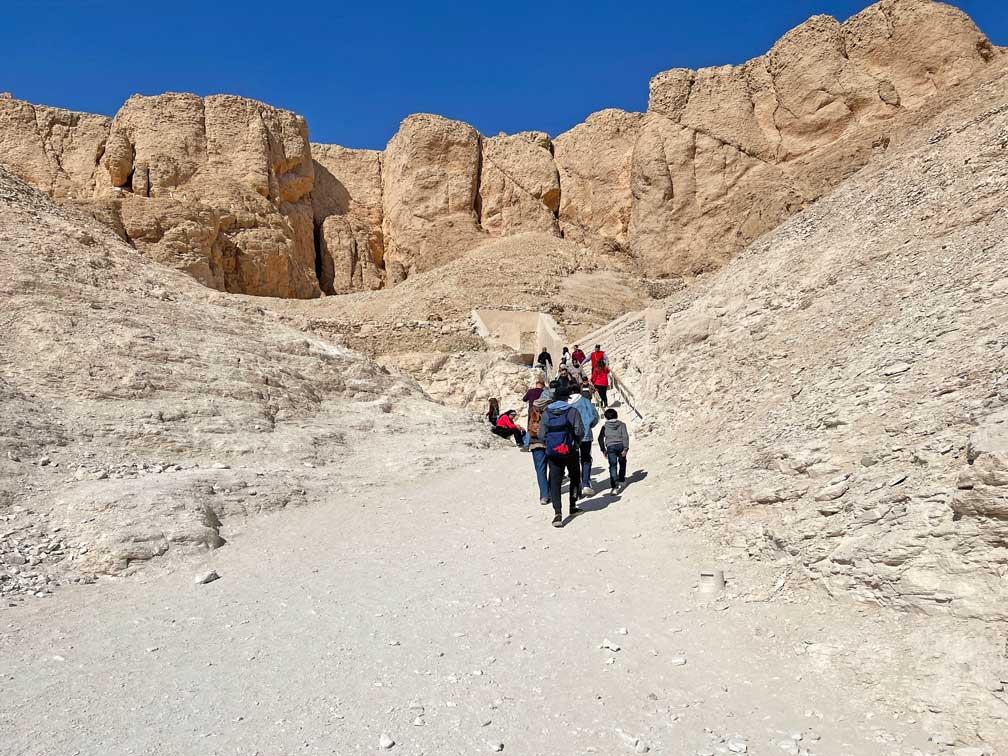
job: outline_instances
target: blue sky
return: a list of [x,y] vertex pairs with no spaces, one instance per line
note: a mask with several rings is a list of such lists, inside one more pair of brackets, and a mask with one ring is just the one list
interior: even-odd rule
[[[381,149],[408,113],[426,111],[468,121],[486,135],[536,128],[557,135],[601,108],[645,109],[649,77],[662,69],[738,63],[764,52],[780,35],[812,14],[828,13],[842,20],[870,4],[869,0],[661,0],[610,2],[551,3],[501,0],[491,3],[414,3],[392,0],[231,2],[227,0],[160,2],[117,2],[0,0],[0,91],[34,102],[111,115],[130,94],[189,91],[204,95],[223,92],[252,97],[306,115],[313,141]],[[1008,17],[1003,0],[958,0],[955,4],[967,11],[996,44],[1008,45]]]

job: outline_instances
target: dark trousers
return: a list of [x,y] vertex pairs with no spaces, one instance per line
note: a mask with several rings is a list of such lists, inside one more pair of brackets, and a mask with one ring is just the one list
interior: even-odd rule
[[600,406],[604,408],[608,407],[607,396],[608,387],[596,385],[595,388],[599,395],[600,401]]
[[625,482],[626,476],[627,459],[623,454],[623,446],[615,446],[607,448],[607,456],[609,465],[610,483],[611,487],[615,488],[618,482]]
[[521,447],[523,444],[524,434],[522,430],[515,428],[511,429],[507,428],[496,427],[492,429],[493,433],[503,438],[509,438],[513,437],[517,446]]
[[576,450],[571,453],[560,457],[552,457],[548,458],[550,498],[555,514],[560,516],[562,512],[561,501],[561,490],[565,473],[570,476],[569,504],[571,508],[575,507],[580,491],[579,485],[581,472],[579,455]]
[[592,440],[580,443],[580,455],[581,477],[580,485],[583,488],[591,486],[592,450]]

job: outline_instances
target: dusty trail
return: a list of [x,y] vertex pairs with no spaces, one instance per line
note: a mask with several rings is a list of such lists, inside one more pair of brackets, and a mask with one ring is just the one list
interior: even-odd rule
[[[919,726],[893,720],[872,703],[876,694],[819,656],[794,650],[827,637],[837,623],[861,621],[852,609],[832,608],[826,623],[813,600],[754,602],[731,596],[704,605],[692,590],[698,566],[718,556],[691,535],[668,530],[655,476],[642,477],[615,501],[603,494],[585,502],[589,511],[560,531],[549,527],[549,511],[536,503],[530,457],[508,448],[478,453],[471,469],[431,475],[421,482],[392,490],[380,488],[255,521],[207,559],[223,578],[203,587],[191,583],[196,568],[64,591],[0,616],[0,728],[4,754],[337,754],[379,752],[383,732],[396,741],[393,754],[504,752],[520,754],[631,753],[714,754],[747,747],[749,753],[909,754],[924,741]],[[735,567],[738,582],[767,578]],[[622,648],[617,652],[599,648],[605,639]]]

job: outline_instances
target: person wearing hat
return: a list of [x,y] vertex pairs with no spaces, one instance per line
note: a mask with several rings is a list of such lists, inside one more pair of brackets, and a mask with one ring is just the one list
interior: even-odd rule
[[545,442],[539,439],[539,427],[546,408],[554,399],[554,393],[552,389],[544,389],[538,397],[531,403],[528,422],[529,450],[531,452],[537,479],[539,494],[539,504],[545,505],[550,503],[550,496],[546,447]]
[[585,431],[585,435],[580,444],[580,452],[581,478],[579,482],[582,496],[589,496],[595,493],[591,486],[592,450],[592,438],[591,431],[598,423],[600,419],[599,415],[591,400],[592,389],[585,385],[579,392],[570,398],[569,404],[578,411]]

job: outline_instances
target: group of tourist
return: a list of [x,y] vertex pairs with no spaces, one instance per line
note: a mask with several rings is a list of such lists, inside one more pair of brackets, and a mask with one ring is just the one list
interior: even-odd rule
[[[487,417],[496,435],[514,440],[515,445],[532,454],[541,505],[551,504],[554,511],[553,527],[563,527],[561,491],[564,478],[569,477],[569,515],[573,516],[582,512],[577,503],[581,498],[596,494],[591,484],[592,452],[595,441],[608,462],[610,491],[614,495],[621,492],[626,480],[626,460],[629,447],[629,435],[626,424],[618,419],[618,411],[608,406],[607,392],[611,378],[608,358],[598,344],[589,357],[576,344],[573,353],[564,346],[555,377],[546,384],[554,365],[551,354],[545,348],[538,356],[536,366],[543,374],[521,399],[528,405],[528,430],[517,425],[517,410],[500,411],[499,399],[491,398]],[[592,398],[596,396],[603,413],[601,418]],[[593,430],[600,425],[597,437],[593,443]]]

